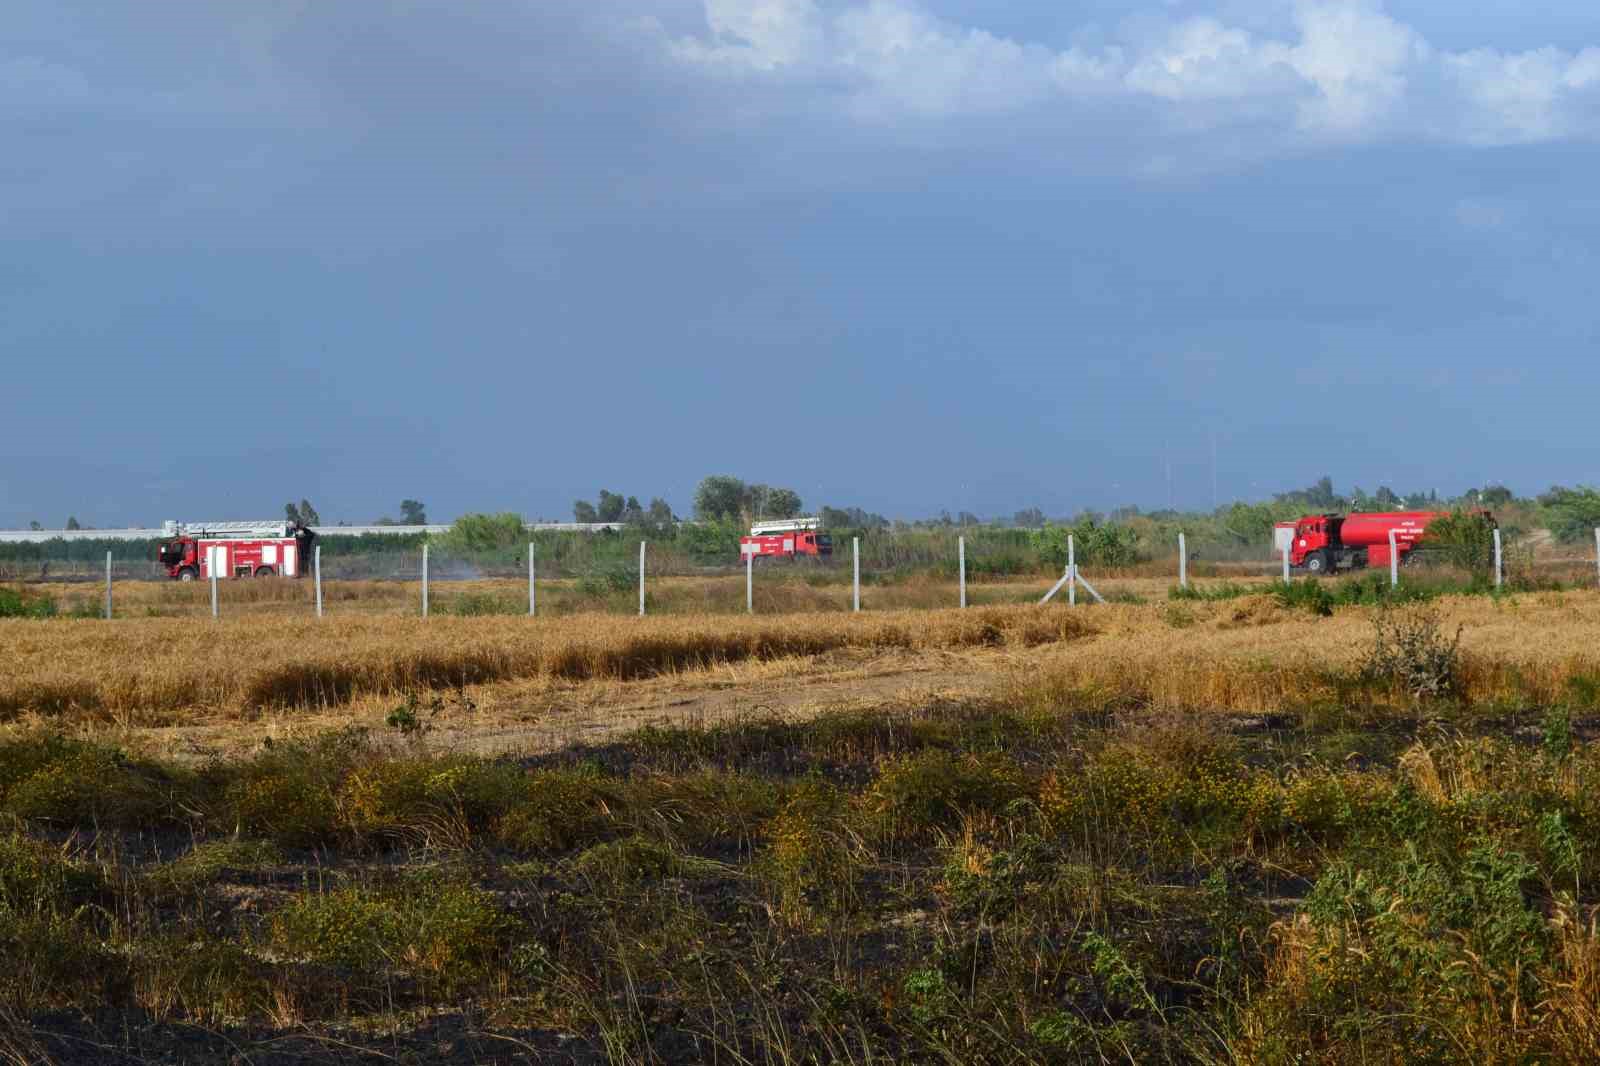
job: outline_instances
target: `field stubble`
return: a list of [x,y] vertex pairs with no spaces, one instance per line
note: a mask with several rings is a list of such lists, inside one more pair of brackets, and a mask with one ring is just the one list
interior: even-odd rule
[[[1599,746],[1588,742],[1600,704],[1600,599],[1588,591],[1447,597],[1425,607],[1438,642],[1462,638],[1445,697],[1424,699],[1371,673],[1375,642],[1401,613],[1339,605],[1324,617],[1249,591],[1219,599],[836,614],[409,618],[377,615],[2,622],[0,818],[0,1055],[40,1062],[84,1042],[121,1049],[136,1028],[146,1057],[277,1060],[291,1033],[406,1056],[474,1061],[665,1062],[940,1061],[970,1063],[1594,1062],[1600,1054]],[[559,692],[621,722],[591,742],[486,759],[426,729],[438,704],[452,720],[487,719]],[[379,726],[255,742],[223,758],[179,760],[109,745],[152,725],[169,738],[216,719],[245,724],[260,715]],[[738,690],[834,693],[794,712],[648,727],[618,709],[645,696],[689,715],[724,678]],[[894,696],[895,671],[967,685],[953,698]],[[459,1026],[446,1054],[439,1019]]]

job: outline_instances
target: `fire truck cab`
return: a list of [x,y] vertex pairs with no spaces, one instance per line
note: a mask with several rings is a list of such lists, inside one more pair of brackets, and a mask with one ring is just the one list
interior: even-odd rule
[[740,545],[741,559],[749,558],[753,562],[771,559],[824,558],[832,555],[832,537],[820,529],[820,520],[816,518],[797,518],[752,524],[750,535],[742,537]]
[[303,572],[316,535],[312,529],[285,521],[189,523],[168,522],[163,525],[168,538],[159,548],[157,559],[171,578],[181,581],[274,576],[299,577]]

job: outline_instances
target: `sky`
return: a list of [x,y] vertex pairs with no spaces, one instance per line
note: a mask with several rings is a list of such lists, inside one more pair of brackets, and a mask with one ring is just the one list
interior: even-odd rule
[[1562,0],[1529,14],[1514,0],[1167,0],[284,0],[268,5],[189,0],[9,0],[0,33],[0,390],[0,526],[129,525],[281,516],[283,501],[310,498],[326,521],[367,522],[416,497],[436,521],[478,509],[560,520],[602,487],[691,510],[694,484],[713,472],[794,487],[809,506],[856,506],[896,516],[1178,506],[1260,497],[1331,475],[1337,486],[1452,492],[1494,481],[1525,492],[1600,479],[1594,420],[1600,373],[1600,5]]

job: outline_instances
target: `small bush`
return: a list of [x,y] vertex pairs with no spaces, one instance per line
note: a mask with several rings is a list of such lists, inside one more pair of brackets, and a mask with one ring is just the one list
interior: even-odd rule
[[471,884],[439,874],[419,874],[380,887],[353,886],[295,900],[274,917],[269,937],[278,948],[301,959],[352,969],[377,977],[393,970],[412,975],[445,992],[486,978],[493,962],[502,955],[517,924],[499,909],[490,893]]
[[1273,599],[1283,608],[1304,610],[1314,615],[1325,617],[1332,615],[1335,600],[1324,585],[1314,578],[1274,586],[1272,592]]
[[636,588],[638,575],[636,571],[624,565],[614,565],[594,568],[580,576],[576,586],[579,593],[590,598],[603,598],[615,594],[627,592]]
[[1458,695],[1460,675],[1460,627],[1451,639],[1441,633],[1438,617],[1427,610],[1411,609],[1406,611],[1382,611],[1373,618],[1374,641],[1361,670],[1363,680],[1397,689],[1416,699],[1450,698]]
[[626,810],[621,788],[596,774],[567,770],[546,770],[529,774],[515,804],[498,823],[497,834],[503,843],[518,850],[548,853],[565,852],[579,845],[608,839],[619,832],[619,815]]
[[0,588],[0,618],[23,618],[44,619],[54,617],[57,612],[57,606],[53,598],[33,594],[20,590],[9,588]]
[[863,798],[865,809],[875,818],[878,830],[889,838],[921,839],[937,829],[955,827],[963,814],[979,811],[997,813],[1011,803],[1029,792],[1016,765],[1002,756],[960,756],[935,749],[888,762]]

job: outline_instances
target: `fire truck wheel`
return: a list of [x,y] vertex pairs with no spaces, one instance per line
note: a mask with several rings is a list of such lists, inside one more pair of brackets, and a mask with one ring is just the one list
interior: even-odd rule
[[1325,554],[1321,552],[1316,552],[1308,556],[1305,563],[1306,570],[1314,574],[1319,574],[1325,572],[1327,568],[1327,558]]
[[269,577],[274,576],[275,572],[273,568],[269,566],[264,566],[256,569],[253,576],[258,577]]
[[178,572],[178,580],[185,582],[191,582],[197,580],[197,574],[194,569],[185,567]]

